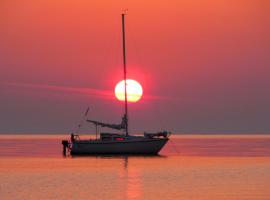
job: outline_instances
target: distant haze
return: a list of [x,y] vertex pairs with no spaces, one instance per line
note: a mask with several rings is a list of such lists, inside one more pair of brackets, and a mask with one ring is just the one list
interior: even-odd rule
[[[129,115],[131,132],[170,130],[174,132],[197,133],[270,133],[270,0],[236,0],[232,1],[192,0],[170,1],[155,0],[143,1],[93,0],[89,1],[39,0],[1,0],[0,11],[0,133],[66,133],[76,128],[88,106],[90,107],[89,118],[107,122],[120,123],[124,109],[123,104],[114,97],[114,85],[123,79],[121,39],[121,11],[128,8],[126,19],[128,77],[141,83],[145,94],[139,102],[129,104]],[[93,127],[86,123],[81,132],[94,132]]]

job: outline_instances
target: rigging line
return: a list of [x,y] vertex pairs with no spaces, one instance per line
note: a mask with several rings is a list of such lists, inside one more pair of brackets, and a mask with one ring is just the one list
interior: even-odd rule
[[[141,66],[146,65],[143,62],[143,57],[142,50],[144,49],[140,47],[142,47],[140,43],[140,40],[138,40],[140,33],[141,27],[139,23],[136,23],[136,21],[134,21],[134,26],[130,27],[129,26],[128,32],[127,30],[129,36],[128,39],[130,46],[130,52],[136,53],[135,54],[136,60],[135,65],[137,65]],[[149,59],[148,62],[150,61]],[[138,45],[139,43],[140,45]]]
[[84,114],[81,120],[78,125],[76,130],[73,132],[76,134],[79,132],[83,124],[84,124],[87,117],[88,113],[90,109],[89,106],[84,113]]

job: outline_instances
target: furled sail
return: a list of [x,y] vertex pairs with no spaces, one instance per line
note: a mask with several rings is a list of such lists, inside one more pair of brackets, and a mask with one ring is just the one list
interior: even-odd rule
[[121,124],[110,124],[96,121],[92,120],[85,120],[88,122],[95,124],[97,126],[105,127],[119,130],[124,129],[126,129],[126,117],[125,114],[123,118],[122,116],[122,120]]

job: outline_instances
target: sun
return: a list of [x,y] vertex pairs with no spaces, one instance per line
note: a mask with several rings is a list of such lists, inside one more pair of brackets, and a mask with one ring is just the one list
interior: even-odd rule
[[[139,82],[136,81],[131,79],[127,79],[126,81],[127,85],[127,101],[130,102],[136,102],[140,100],[142,96],[143,92],[142,86],[141,86]],[[123,79],[122,81],[118,82],[115,87],[115,95],[117,99],[121,101],[125,101],[125,83]]]

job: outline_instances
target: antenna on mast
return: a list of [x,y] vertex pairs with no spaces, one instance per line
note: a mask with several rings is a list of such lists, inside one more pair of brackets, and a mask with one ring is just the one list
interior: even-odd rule
[[124,10],[124,11],[121,16],[122,16],[122,35],[123,43],[122,41],[123,47],[123,61],[124,73],[125,93],[124,92],[125,96],[125,112],[124,116],[125,126],[126,136],[128,136],[128,111],[127,94],[127,83],[126,78],[127,80],[126,62],[126,56],[125,39],[125,17],[127,10],[128,9]]

